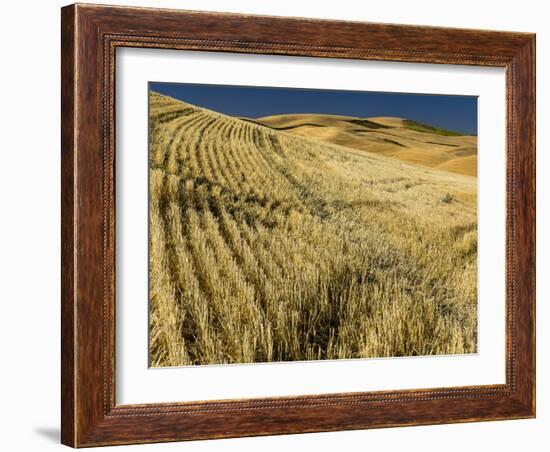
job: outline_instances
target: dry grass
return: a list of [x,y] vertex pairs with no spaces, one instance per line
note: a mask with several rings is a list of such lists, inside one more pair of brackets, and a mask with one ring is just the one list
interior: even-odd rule
[[159,366],[470,353],[476,351],[476,274],[477,268],[476,179],[403,163],[388,157],[296,136],[199,108],[151,92],[150,101],[150,357],[152,366]]

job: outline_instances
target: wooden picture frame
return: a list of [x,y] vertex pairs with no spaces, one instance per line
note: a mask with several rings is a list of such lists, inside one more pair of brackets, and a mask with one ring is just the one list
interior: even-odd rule
[[[412,425],[527,418],[535,417],[535,38],[533,34],[229,14],[75,4],[62,8],[62,370],[62,443],[76,447],[343,430]],[[500,385],[336,394],[308,396],[120,406],[115,404],[115,173],[115,50],[119,47],[135,47],[302,56],[501,67],[506,68],[506,384]]]

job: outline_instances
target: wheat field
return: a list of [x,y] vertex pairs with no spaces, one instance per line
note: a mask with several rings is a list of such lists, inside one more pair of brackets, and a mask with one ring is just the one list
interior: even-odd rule
[[149,206],[150,364],[155,367],[170,366],[475,353],[477,335],[477,178],[415,165],[384,155],[276,129],[254,122],[227,116],[150,92],[150,135]]

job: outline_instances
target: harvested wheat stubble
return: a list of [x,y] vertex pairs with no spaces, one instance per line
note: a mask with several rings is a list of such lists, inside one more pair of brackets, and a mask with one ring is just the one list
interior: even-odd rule
[[[377,153],[271,127],[255,122],[227,116],[150,92],[150,360],[152,366],[167,366],[470,353],[476,352],[477,306],[477,178],[414,165]],[[394,136],[383,143],[402,150]],[[370,127],[376,134],[391,129]],[[439,136],[440,141],[457,138]],[[425,140],[434,141],[428,132]]]

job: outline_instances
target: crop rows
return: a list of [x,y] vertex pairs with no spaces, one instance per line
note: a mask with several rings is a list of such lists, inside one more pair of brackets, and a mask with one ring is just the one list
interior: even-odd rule
[[464,353],[476,351],[476,266],[477,252],[475,180],[404,164],[390,159],[291,135],[150,93],[150,358],[152,366],[165,366]]

